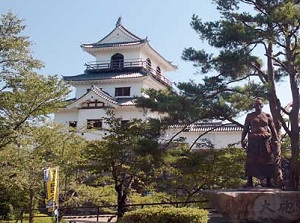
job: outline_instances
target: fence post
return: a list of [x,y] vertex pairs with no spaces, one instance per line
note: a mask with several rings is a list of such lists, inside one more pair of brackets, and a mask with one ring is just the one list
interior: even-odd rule
[[97,223],[99,221],[100,209],[99,205],[97,208]]

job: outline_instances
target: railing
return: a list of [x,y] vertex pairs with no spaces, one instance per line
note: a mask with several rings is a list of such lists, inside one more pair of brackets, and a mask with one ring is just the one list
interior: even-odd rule
[[144,67],[146,61],[144,61],[140,58],[136,58],[138,59],[119,60],[115,60],[109,61],[111,60],[97,61],[88,62],[84,65],[86,66],[86,70],[90,71],[106,69],[116,69],[134,67]]
[[[113,218],[117,218],[117,209],[118,205],[101,205],[103,206],[85,207],[87,206],[77,207],[60,207],[59,212],[59,218],[63,218],[68,222],[111,222]],[[175,207],[185,207],[189,205],[193,204],[197,206],[201,206],[201,208],[205,209],[211,213],[217,212],[212,208],[211,208],[208,202],[205,198],[204,200],[193,201],[179,202],[168,202],[150,203],[132,204],[128,204],[124,206],[129,210],[127,211],[132,210],[149,206],[156,206],[169,205]],[[47,213],[48,209],[44,208],[32,209],[36,212],[46,213],[49,215],[41,216],[35,215],[34,218],[36,219],[41,218],[45,218],[50,216],[55,217],[52,213]],[[24,214],[30,211],[23,209],[18,217],[18,218],[13,219],[17,222],[21,222],[25,219]],[[102,211],[105,209],[112,209],[109,213]],[[103,217],[107,219],[107,221],[103,221]],[[95,221],[91,221],[92,218]]]
[[85,64],[86,68],[86,71],[92,72],[103,71],[109,71],[124,70],[130,68],[141,68],[158,81],[162,83],[167,86],[171,87],[172,86],[172,82],[170,81],[159,72],[152,68],[150,64],[145,60],[140,59],[142,58],[138,58],[136,59],[121,60],[103,61],[98,61],[88,62]]

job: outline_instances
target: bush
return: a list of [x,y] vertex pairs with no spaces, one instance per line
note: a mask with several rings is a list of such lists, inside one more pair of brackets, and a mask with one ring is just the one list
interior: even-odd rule
[[151,223],[155,222],[156,223],[208,223],[208,212],[202,209],[192,208],[186,208],[164,207],[152,207],[150,208],[139,209],[134,211],[126,212],[122,219],[117,222],[120,223]]
[[11,204],[7,203],[0,203],[0,219],[5,220],[9,220],[13,218],[14,217],[13,212],[13,206]]

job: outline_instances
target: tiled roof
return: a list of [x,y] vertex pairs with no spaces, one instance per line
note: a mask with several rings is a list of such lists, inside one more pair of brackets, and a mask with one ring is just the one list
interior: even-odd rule
[[[242,131],[243,129],[243,128],[235,124],[229,123],[223,124],[220,122],[205,122],[203,123],[198,123],[192,124],[188,126],[183,130],[186,132],[204,132],[208,131],[215,132],[225,132]],[[185,125],[181,124],[176,124],[178,125],[171,125],[167,127],[170,129],[180,129],[184,128]]]
[[110,43],[98,43],[100,42],[89,44],[82,44],[82,47],[87,48],[101,48],[114,47],[131,46],[138,45],[142,44],[146,42],[146,40],[141,40],[137,41],[124,42]]
[[131,32],[125,28],[122,24],[118,24],[112,31],[103,38],[96,43],[101,43],[103,41],[109,36],[116,30],[118,29],[131,39],[134,41],[134,40],[138,41],[140,40],[144,40],[142,39]]
[[101,89],[95,86],[92,86],[91,89],[79,98],[77,99],[73,99],[69,101],[72,102],[68,105],[67,106],[66,108],[71,108],[77,105],[79,105],[83,103],[88,99],[85,98],[89,97],[88,95],[92,92],[94,93],[106,101],[113,104],[118,105],[118,102],[111,96],[107,93],[105,92]]
[[63,79],[66,81],[79,81],[98,80],[114,79],[133,78],[138,78],[146,75],[136,72],[125,72],[127,73],[121,72],[101,72],[97,73],[86,73],[78,75],[72,76],[63,76]]
[[114,104],[118,106],[135,106],[135,98],[131,97],[129,98],[115,98],[110,95],[106,92],[99,88],[95,86],[92,86],[91,89],[79,98],[77,98],[79,99],[73,98],[66,101],[70,103],[69,106],[68,104],[66,108],[70,108],[83,103],[85,102],[87,97],[89,98],[88,94],[89,95],[92,91],[93,92],[100,97],[110,103]]
[[[100,49],[109,49],[113,47],[125,47],[129,46],[129,47],[142,45],[143,47],[145,44],[150,52],[155,54],[163,60],[167,69],[165,70],[168,70],[173,71],[177,69],[177,66],[173,65],[172,62],[167,60],[161,55],[153,48],[151,47],[147,38],[143,39],[137,36],[128,30],[120,23],[118,23],[114,29],[108,34],[103,38],[97,42],[93,43],[89,43],[81,44],[81,47],[86,51],[90,53],[95,56],[92,52],[95,50],[97,51]],[[128,38],[117,40],[113,43],[110,38],[114,35],[114,32],[125,34],[124,35]]]
[[92,86],[91,90],[89,90],[93,92],[102,98],[114,104],[118,104],[118,102],[110,95],[101,89],[95,86]]
[[[147,41],[146,39],[142,39],[134,34],[128,30],[120,23],[116,25],[116,26],[112,31],[100,40],[98,42],[94,43],[86,44],[82,44],[81,47],[86,48],[94,48],[109,47],[120,46],[137,45],[146,41]],[[113,32],[117,31],[118,30],[130,39],[131,41],[124,42],[110,43],[105,42],[105,41]]]
[[116,98],[116,100],[120,106],[134,106],[136,105],[135,100],[135,98]]

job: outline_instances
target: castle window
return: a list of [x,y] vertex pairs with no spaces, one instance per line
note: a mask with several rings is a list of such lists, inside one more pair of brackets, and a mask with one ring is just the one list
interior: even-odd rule
[[161,70],[159,66],[157,66],[156,69],[156,75],[159,76],[161,75]]
[[102,127],[102,120],[100,119],[88,119],[87,122],[87,129],[96,129],[100,130]]
[[123,87],[119,88],[115,88],[115,97],[122,96],[130,96],[130,87]]
[[124,56],[121,54],[119,53],[114,54],[111,58],[111,68],[122,68],[124,65]]
[[121,120],[121,127],[125,128],[127,123],[130,121],[128,120]]
[[74,131],[77,127],[77,121],[69,121],[69,130],[70,132],[74,132]]
[[146,68],[149,70],[151,70],[151,61],[148,57],[146,60]]
[[77,126],[77,121],[69,121],[69,127],[71,127],[76,128]]
[[92,108],[90,109],[95,108],[100,108],[104,107],[104,103],[100,101],[96,100],[90,100],[92,101],[88,101],[82,104],[82,108],[87,109]]

